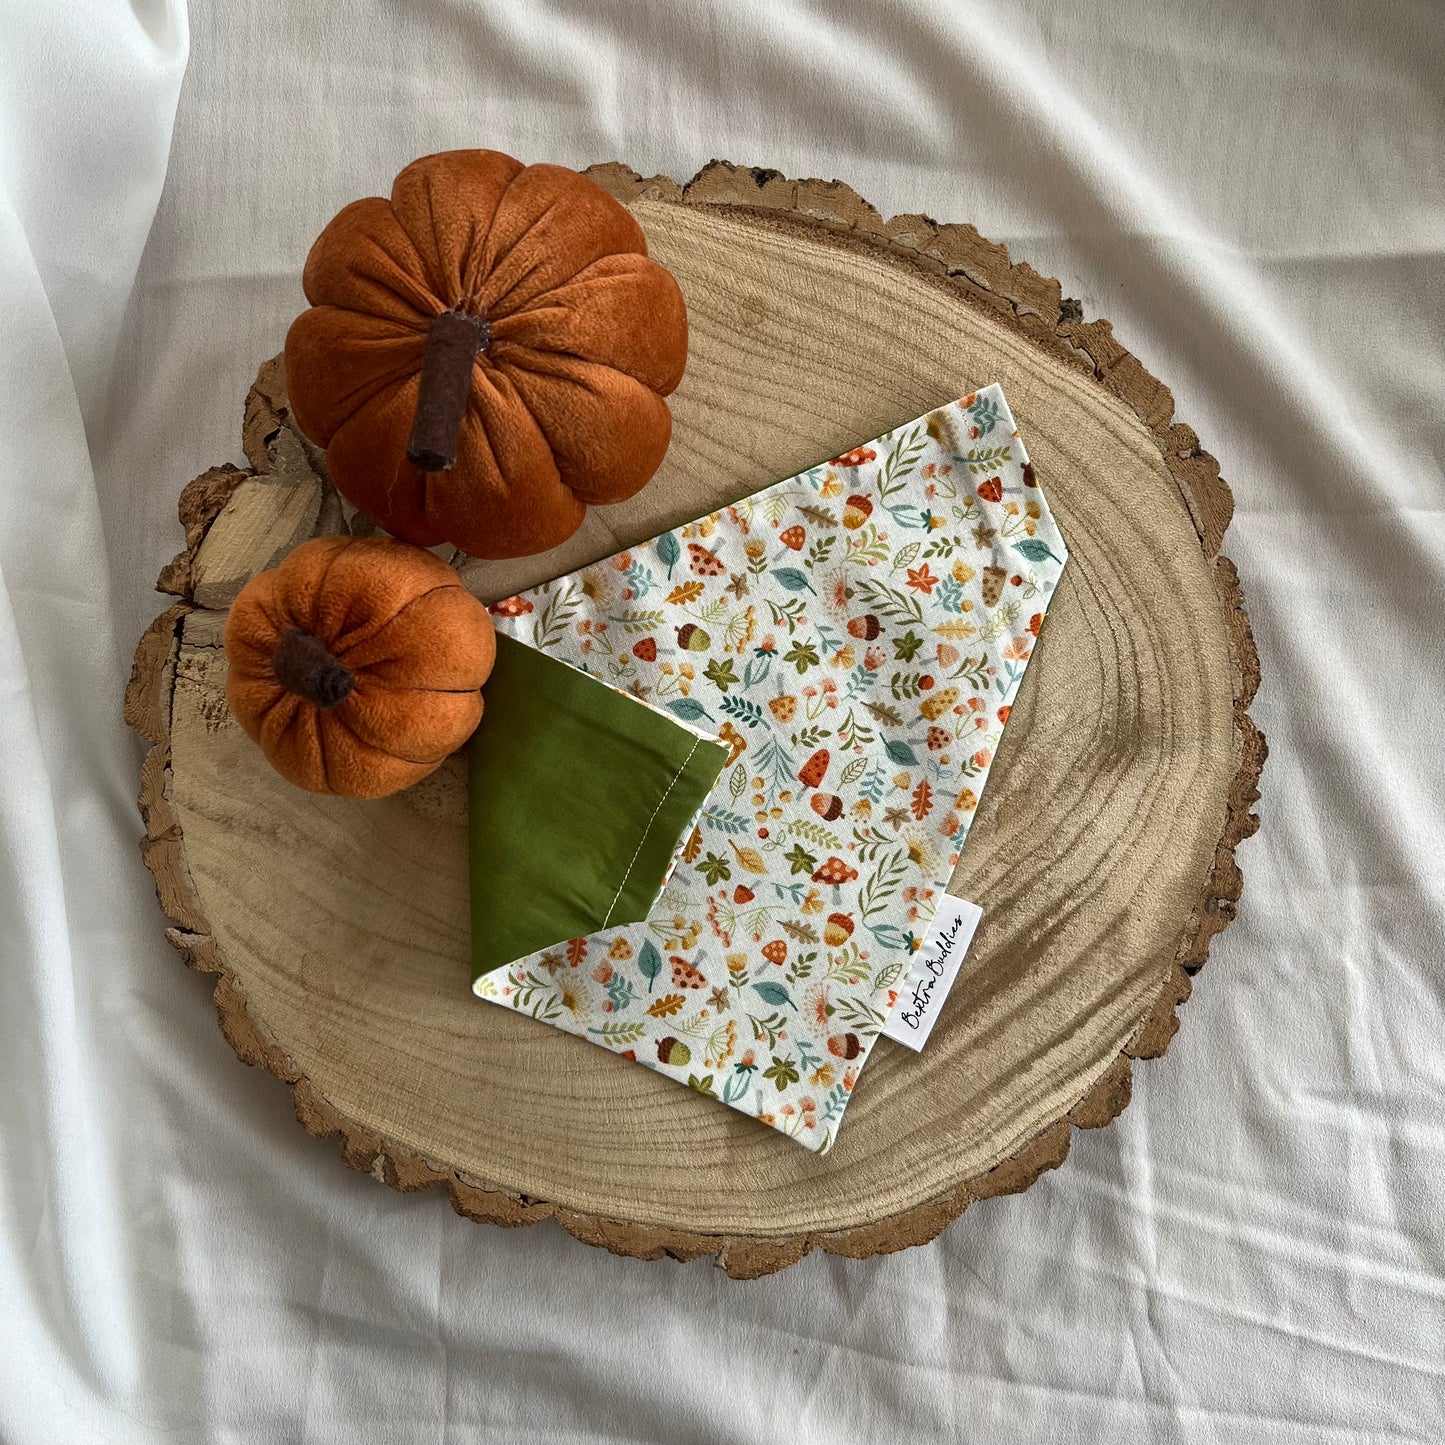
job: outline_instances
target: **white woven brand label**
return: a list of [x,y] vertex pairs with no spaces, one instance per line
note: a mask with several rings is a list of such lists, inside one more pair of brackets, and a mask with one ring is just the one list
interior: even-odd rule
[[923,1048],[954,982],[982,914],[979,906],[943,893],[920,949],[914,956],[913,964],[899,989],[897,1000],[881,1035],[918,1051]]

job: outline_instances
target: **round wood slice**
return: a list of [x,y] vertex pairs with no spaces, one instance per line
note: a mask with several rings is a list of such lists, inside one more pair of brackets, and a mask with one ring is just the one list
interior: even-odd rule
[[1232,919],[1242,884],[1233,849],[1250,832],[1265,744],[1247,715],[1259,670],[1233,567],[1220,554],[1231,495],[1162,384],[1050,281],[967,228],[907,215],[886,221],[847,187],[713,163],[685,187],[609,164],[590,174],[631,207],[687,297],[692,345],[669,454],[659,475],[634,501],[601,510],[557,553],[502,564],[453,559],[486,601],[584,564],[809,466],[992,380],[1002,383],[1072,553],[951,889],[983,905],[983,923],[939,1025],[923,1055],[881,1041],[863,1074],[835,1149],[821,1159],[759,1124],[586,1042],[474,999],[469,991],[464,775],[457,759],[410,793],[371,804],[312,796],[283,783],[230,717],[224,698],[223,612],[245,581],[309,535],[371,529],[331,489],[322,457],[290,424],[279,360],[265,364],[247,402],[244,443],[251,467],[209,471],[181,494],[187,545],[159,581],[180,599],[143,636],[127,701],[129,721],[153,744],[142,771],[143,851],[184,960],[214,974],[221,1025],[238,1054],[291,1084],[300,1121],[318,1137],[340,1133],[347,1162],[404,1191],[442,1183],[463,1215],[510,1226],[553,1217],[580,1239],[638,1258],[716,1256],[732,1275],[752,1277],[789,1265],[814,1247],[857,1257],[927,1241],[972,1201],[1021,1189],[1065,1157],[1071,1128],[1105,1125],[1128,1103],[1131,1060],[1162,1053],[1212,936]]

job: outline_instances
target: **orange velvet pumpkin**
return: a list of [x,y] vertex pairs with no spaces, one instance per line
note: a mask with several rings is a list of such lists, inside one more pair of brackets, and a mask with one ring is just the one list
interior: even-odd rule
[[588,506],[629,498],[653,475],[667,448],[672,423],[665,400],[682,377],[687,351],[686,309],[674,278],[648,256],[643,232],[628,211],[588,178],[555,164],[527,166],[494,150],[444,152],[415,161],[396,177],[390,199],[362,199],[344,208],[318,236],[302,279],[311,308],[296,319],[286,339],[286,370],[291,409],[303,431],[326,449],[332,479],[346,498],[395,535],[429,547],[445,540],[478,557],[518,556],[551,549],[577,530]]
[[483,714],[481,687],[493,669],[496,636],[485,607],[466,591],[454,570],[428,551],[386,538],[327,537],[305,542],[276,567],[251,579],[232,606],[223,637],[230,665],[226,692],[233,713],[283,778],[311,791],[368,799],[390,794],[421,780],[467,740]]

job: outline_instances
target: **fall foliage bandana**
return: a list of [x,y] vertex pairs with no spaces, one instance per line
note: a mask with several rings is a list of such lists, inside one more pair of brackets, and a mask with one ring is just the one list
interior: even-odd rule
[[832,1145],[856,1081],[954,867],[1067,554],[1000,389],[993,385],[700,520],[493,607],[500,631],[641,698],[728,746],[722,771],[650,916],[522,957],[475,979],[476,994],[619,1052],[823,1152]]

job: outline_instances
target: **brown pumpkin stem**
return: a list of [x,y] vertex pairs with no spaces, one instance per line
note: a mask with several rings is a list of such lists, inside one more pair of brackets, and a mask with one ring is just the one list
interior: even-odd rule
[[272,668],[277,681],[285,688],[300,695],[321,709],[331,709],[344,702],[351,692],[355,681],[354,674],[334,657],[323,642],[309,632],[293,627],[284,633],[273,655]]
[[469,399],[472,366],[477,354],[490,343],[490,329],[484,318],[453,310],[436,315],[430,326],[424,350],[416,412],[406,458],[422,470],[435,471],[451,468],[456,461],[460,426]]

